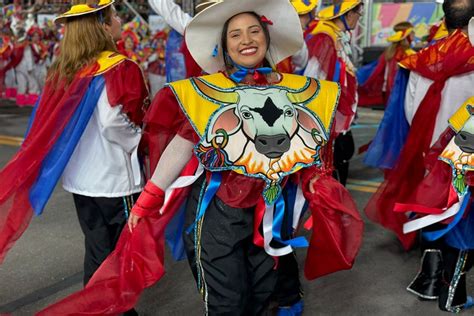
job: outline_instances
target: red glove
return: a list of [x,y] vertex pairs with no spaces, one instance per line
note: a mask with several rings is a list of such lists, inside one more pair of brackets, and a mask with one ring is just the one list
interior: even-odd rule
[[131,212],[140,217],[144,217],[153,214],[153,212],[158,212],[164,203],[165,192],[157,186],[151,181],[148,181],[138,199],[132,209]]

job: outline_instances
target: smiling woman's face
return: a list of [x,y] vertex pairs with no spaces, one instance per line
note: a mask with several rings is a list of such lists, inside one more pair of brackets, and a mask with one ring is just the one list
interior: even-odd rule
[[267,49],[267,42],[264,31],[261,26],[260,23],[254,15],[247,13],[242,13],[231,18],[228,24],[226,44],[227,46],[227,52],[230,57],[236,64],[249,68],[254,68],[263,62]]

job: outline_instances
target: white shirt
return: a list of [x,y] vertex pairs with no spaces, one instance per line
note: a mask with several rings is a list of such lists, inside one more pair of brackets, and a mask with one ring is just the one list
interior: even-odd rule
[[[431,142],[431,146],[436,142],[441,134],[448,126],[448,120],[466,100],[472,96],[474,87],[474,71],[449,78],[445,84],[442,92],[440,108],[436,118],[436,122]],[[433,81],[424,77],[413,71],[410,74],[410,75],[405,98],[405,115],[408,122],[411,125],[414,116]]]
[[93,197],[119,197],[133,194],[142,191],[143,181],[137,154],[137,150],[141,135],[141,129],[133,124],[121,110],[122,106],[111,107],[107,97],[106,88],[104,87],[94,112],[69,161],[62,176],[63,188],[72,193]]
[[176,31],[182,35],[184,35],[185,29],[189,23],[193,19],[190,15],[186,13],[172,0],[148,0],[151,7],[158,15],[162,16],[167,24]]

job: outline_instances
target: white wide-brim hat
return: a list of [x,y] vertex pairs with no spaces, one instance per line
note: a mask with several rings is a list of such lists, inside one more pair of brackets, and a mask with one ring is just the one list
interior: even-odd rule
[[468,30],[468,32],[470,41],[472,46],[474,46],[474,17],[472,18],[471,19],[469,23]]
[[225,69],[225,62],[223,56],[221,44],[221,39],[223,27],[226,21],[237,14],[247,12],[254,12],[260,16],[264,16],[274,24],[268,25],[270,40],[270,44],[266,56],[267,60],[274,66],[286,58],[295,54],[301,49],[304,43],[303,35],[299,18],[294,8],[288,0],[224,0],[223,2],[217,3],[207,8],[195,16],[186,28],[185,37],[186,44],[191,54],[200,67],[206,72],[211,74]]

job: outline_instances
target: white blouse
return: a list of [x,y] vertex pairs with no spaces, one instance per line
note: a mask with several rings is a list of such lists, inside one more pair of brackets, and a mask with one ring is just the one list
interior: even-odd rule
[[122,106],[111,107],[107,97],[106,88],[104,87],[95,110],[66,167],[62,177],[63,187],[68,192],[93,197],[119,197],[141,192],[143,185],[143,179],[137,154],[138,145],[143,131],[131,122],[122,111]]

